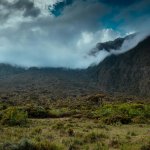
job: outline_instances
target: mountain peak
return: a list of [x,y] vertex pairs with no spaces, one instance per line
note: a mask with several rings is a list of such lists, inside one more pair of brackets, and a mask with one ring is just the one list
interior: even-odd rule
[[110,52],[112,50],[119,50],[126,39],[127,40],[131,40],[138,34],[131,34],[129,35],[128,35],[124,37],[120,37],[116,39],[113,41],[109,41],[101,43],[98,43],[95,48],[92,49],[89,54],[90,55],[96,56],[96,55],[99,51],[106,50],[108,52]]

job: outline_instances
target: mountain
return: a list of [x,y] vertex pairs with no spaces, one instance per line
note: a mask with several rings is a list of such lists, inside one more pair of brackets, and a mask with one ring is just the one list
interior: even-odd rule
[[102,43],[98,43],[95,48],[94,48],[90,51],[89,55],[94,55],[95,56],[99,51],[104,50],[105,50],[109,52],[112,50],[118,50],[120,47],[121,49],[121,47],[125,40],[131,40],[137,35],[135,34],[130,34],[130,35],[120,38],[115,39],[114,41],[110,41]]
[[[118,55],[112,55],[108,57],[102,62],[99,65],[90,67],[84,70],[74,70],[59,68],[32,68],[26,69],[19,67],[13,66],[6,64],[0,64],[0,100],[14,100],[19,99],[23,101],[38,100],[44,100],[53,99],[51,100],[60,99],[75,98],[101,92],[111,93],[115,94],[119,93],[129,95],[134,95],[139,96],[150,97],[150,37],[147,37],[146,39],[139,43],[136,47],[129,51],[125,53]],[[113,42],[106,42],[108,43],[101,43],[101,45],[105,45],[107,47],[113,46]],[[118,46],[117,42],[125,39],[118,39],[114,41],[115,44],[114,47]]]
[[150,36],[145,39],[145,40],[141,42],[134,48],[127,52],[123,54],[117,55],[112,55],[108,57],[101,63],[97,66],[91,69],[92,75],[96,79],[99,86],[102,91],[113,92],[117,92],[129,94],[145,96],[150,96]]

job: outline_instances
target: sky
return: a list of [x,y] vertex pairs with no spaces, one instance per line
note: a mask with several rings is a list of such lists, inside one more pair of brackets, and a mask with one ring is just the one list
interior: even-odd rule
[[134,33],[139,32],[138,36],[132,41],[126,41],[120,49],[120,51],[125,52],[135,46],[150,33],[150,0],[0,0],[0,63],[8,63],[13,65],[17,65],[25,67],[56,67],[75,68],[86,68],[94,64],[98,64],[111,54],[104,50],[101,51],[94,56],[89,55],[89,52],[95,47],[97,43],[108,41]]

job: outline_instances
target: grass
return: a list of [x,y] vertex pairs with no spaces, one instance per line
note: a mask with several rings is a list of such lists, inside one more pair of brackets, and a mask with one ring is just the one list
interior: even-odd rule
[[[137,150],[144,146],[142,145],[148,145],[150,137],[150,125],[145,124],[143,125],[136,124],[124,125],[114,125],[116,126],[109,125],[105,125],[105,129],[104,127],[99,127],[100,122],[95,123],[95,120],[81,119],[75,118],[77,119],[73,119],[73,121],[69,118],[64,118],[62,119],[30,119],[27,127],[23,127],[17,126],[16,127],[2,126],[0,128],[0,143],[1,147],[8,144],[16,145],[20,144],[20,140],[26,139],[32,143],[36,143],[38,144],[43,143],[44,145],[44,141],[46,141],[51,144],[52,143],[56,144],[54,145],[58,145],[63,149],[69,149],[69,147],[73,147],[77,149],[94,149],[99,146],[104,148],[105,149],[133,149]],[[63,124],[64,126],[65,127],[55,129],[52,127],[58,124]],[[68,126],[68,124],[72,126],[72,130]]]
[[[50,105],[46,105],[46,107],[38,105],[29,105],[29,104],[22,106],[12,106],[5,104],[5,107],[1,102],[0,113],[1,122],[0,127],[0,150],[81,150],[112,150],[116,149],[121,150],[149,150],[150,140],[150,105],[147,101],[147,103],[132,102],[132,103],[125,102],[127,103],[114,102],[116,103],[109,102],[103,103],[103,105],[98,106],[92,103],[83,101],[75,101],[71,103],[70,101],[57,101],[59,102],[54,102]],[[2,124],[5,117],[8,123],[12,120],[18,123],[11,126],[11,124]],[[21,125],[16,121],[20,120],[22,124],[23,120],[25,116],[26,125]],[[26,118],[28,113],[29,118]]]

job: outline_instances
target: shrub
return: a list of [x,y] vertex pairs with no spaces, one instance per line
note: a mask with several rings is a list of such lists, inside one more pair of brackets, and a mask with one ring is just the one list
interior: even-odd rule
[[97,109],[94,113],[94,116],[99,116],[97,117],[102,118],[103,121],[108,124],[113,124],[118,122],[124,124],[128,124],[132,122],[135,123],[147,123],[147,122],[150,118],[150,106],[149,104],[145,104],[129,103],[124,103],[120,104],[106,104],[101,108]]
[[111,116],[106,118],[102,121],[104,121],[104,123],[109,124],[121,123],[122,124],[127,124],[131,123],[131,118],[126,116],[116,115],[115,116]]
[[29,105],[25,107],[25,109],[28,113],[29,118],[45,118],[49,117],[49,114],[47,110],[41,106],[39,106]]
[[8,125],[13,126],[17,125],[22,126],[20,125],[25,125],[27,122],[28,115],[27,112],[21,110],[15,107],[11,107],[9,108],[4,111],[3,111],[2,115],[1,122],[3,125]]

